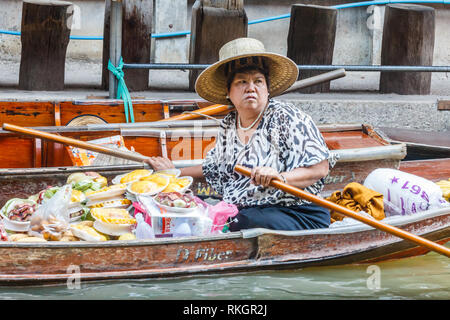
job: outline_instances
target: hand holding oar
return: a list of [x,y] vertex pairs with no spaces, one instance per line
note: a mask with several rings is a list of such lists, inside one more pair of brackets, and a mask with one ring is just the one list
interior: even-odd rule
[[[373,227],[401,238],[407,240],[411,241],[419,245],[446,256],[450,258],[450,249],[434,242],[408,232],[385,223],[360,215],[349,209],[329,201],[277,180],[271,180],[270,186],[274,187],[303,199],[314,203],[325,208],[335,211]],[[246,176],[250,176],[252,171],[248,168],[240,165],[235,165],[235,171]]]

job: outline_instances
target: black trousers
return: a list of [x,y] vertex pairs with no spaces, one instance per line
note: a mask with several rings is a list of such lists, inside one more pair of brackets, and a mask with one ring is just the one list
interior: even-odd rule
[[326,228],[330,225],[330,215],[329,210],[321,207],[315,204],[303,204],[305,205],[287,207],[276,205],[270,205],[247,207],[239,210],[239,212],[232,220],[236,220],[229,225],[229,231],[238,231],[243,229],[258,228],[263,228],[275,230],[300,230]]

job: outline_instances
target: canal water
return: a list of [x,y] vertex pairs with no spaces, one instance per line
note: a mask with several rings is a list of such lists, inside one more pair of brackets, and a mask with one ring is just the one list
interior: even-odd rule
[[450,259],[436,253],[429,253],[422,256],[402,259],[369,265],[348,265],[333,267],[320,267],[308,268],[292,271],[277,271],[192,277],[173,279],[156,279],[101,282],[81,282],[78,287],[73,285],[64,285],[36,287],[0,287],[0,299],[31,300],[37,299],[54,300],[109,300],[114,299],[127,300],[131,299],[188,300],[274,300],[331,300],[363,299],[368,300],[409,300],[413,299],[428,300],[450,300]]

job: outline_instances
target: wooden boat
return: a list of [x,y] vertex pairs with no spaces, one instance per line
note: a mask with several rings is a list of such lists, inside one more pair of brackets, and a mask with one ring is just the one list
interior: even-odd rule
[[[123,100],[107,99],[87,99],[85,100],[53,101],[0,101],[0,123],[12,123],[21,126],[35,127],[52,126],[65,126],[82,116],[92,116],[97,117],[106,123],[125,123],[126,121]],[[134,118],[136,122],[151,122],[164,119],[186,112],[194,112],[197,110],[211,105],[211,103],[204,100],[169,100],[165,101],[159,100],[137,99],[133,99],[132,102],[134,113]],[[224,113],[216,115],[219,119]]]
[[[187,276],[202,274],[300,268],[311,266],[326,266],[353,263],[369,263],[424,254],[429,250],[413,243],[360,223],[353,225],[318,230],[278,232],[262,229],[254,229],[231,233],[198,237],[172,238],[160,238],[149,240],[111,241],[103,242],[58,242],[36,243],[0,242],[0,285],[36,285],[72,281],[75,277],[82,281]],[[85,166],[71,166],[51,168],[0,169],[0,198],[1,204],[14,197],[25,197],[34,194],[50,185],[63,185],[69,174],[76,172],[95,171],[111,179],[117,175],[144,166],[137,164],[126,166],[105,166],[101,167]],[[406,231],[442,244],[450,240],[450,208],[429,211],[409,216],[393,217],[391,224]],[[401,162],[400,169],[434,181],[450,177],[450,158]],[[197,180],[191,189],[199,196],[206,197]]]
[[[346,264],[376,263],[382,261],[420,255],[426,253],[428,249],[361,223],[356,223],[351,225],[304,231],[275,231],[264,229],[252,229],[216,235],[178,238],[159,238],[148,240],[140,240],[93,242],[78,241],[72,242],[21,243],[17,242],[0,242],[0,285],[38,285],[56,283],[69,283],[76,280],[85,281],[192,276],[206,274],[249,272],[260,270],[270,270],[293,269],[315,266],[328,266]],[[450,240],[450,207],[446,209],[436,209],[408,216],[396,216],[385,219],[392,225],[424,238],[443,244]],[[18,183],[18,176],[1,175],[2,185],[0,191],[2,196],[6,186],[22,194],[28,193],[27,183]],[[42,181],[46,181],[48,173],[35,173]]]
[[[96,124],[73,127],[60,126],[38,127],[40,131],[48,132],[79,140],[88,141],[95,139],[114,136],[123,138],[126,147],[146,156],[166,156],[173,160],[178,167],[200,164],[208,151],[214,146],[218,128],[218,123],[213,120],[184,120],[186,121],[152,122],[128,124],[119,123],[115,124]],[[369,125],[341,124],[337,125],[323,125],[319,127],[329,148],[340,156],[340,160],[326,179],[326,191],[340,188],[352,181],[361,182],[368,173],[379,167],[398,168],[401,160],[405,157],[406,153],[405,145],[401,143],[390,143],[385,140]],[[76,164],[69,147],[60,144],[34,137],[24,136],[10,131],[0,130],[0,160],[3,168],[64,168],[48,170],[67,172],[73,169],[67,168]],[[211,190],[201,181],[199,185],[199,193],[208,194]],[[132,164],[128,163],[125,170],[142,167],[142,164]]]
[[404,160],[413,160],[435,158],[446,158],[450,157],[450,132],[446,131],[442,132],[433,132],[413,129],[403,128],[377,127],[378,134],[391,143],[405,143],[407,148],[407,155]]

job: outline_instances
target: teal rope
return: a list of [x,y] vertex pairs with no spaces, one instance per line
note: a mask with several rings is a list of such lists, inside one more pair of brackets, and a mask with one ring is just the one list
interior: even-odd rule
[[108,68],[114,75],[118,80],[117,99],[123,99],[124,103],[125,115],[127,124],[129,121],[129,113],[131,118],[131,122],[133,123],[135,122],[133,108],[130,95],[127,87],[124,80],[124,75],[123,68],[124,62],[121,56],[119,64],[116,68],[109,59],[108,64]]

